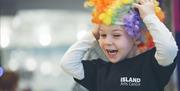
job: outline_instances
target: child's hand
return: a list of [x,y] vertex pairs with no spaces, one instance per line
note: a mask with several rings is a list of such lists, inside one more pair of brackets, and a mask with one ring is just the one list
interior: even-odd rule
[[154,0],[139,0],[139,1],[138,5],[137,3],[134,3],[133,6],[139,10],[140,15],[143,20],[144,18],[144,17],[151,14],[155,14],[154,5]]
[[92,32],[95,38],[98,40],[100,35],[99,34],[99,29],[97,28],[96,30],[95,28]]

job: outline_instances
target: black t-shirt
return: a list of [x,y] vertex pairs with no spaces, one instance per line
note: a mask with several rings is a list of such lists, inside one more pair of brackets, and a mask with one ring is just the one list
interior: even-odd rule
[[74,78],[76,82],[77,82],[86,88],[90,91],[164,91],[164,87],[168,82],[172,73],[175,68],[176,62],[174,61],[171,65],[167,66],[162,66],[157,63],[157,61],[154,56],[156,49],[154,48],[150,50],[135,57],[131,58],[125,59],[115,64],[108,62],[104,62],[104,61],[100,59],[88,61],[82,61],[84,69],[85,74],[85,78],[81,80],[76,79]]

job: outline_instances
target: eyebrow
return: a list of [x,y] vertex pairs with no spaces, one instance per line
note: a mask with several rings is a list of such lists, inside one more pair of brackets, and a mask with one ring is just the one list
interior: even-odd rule
[[116,31],[120,31],[120,29],[114,29],[111,31],[115,32]]
[[123,29],[118,29],[120,28],[116,29],[111,30],[114,32],[119,31],[123,31]]
[[[123,31],[123,28],[115,28],[111,30],[114,32],[119,31]],[[100,27],[98,27],[98,30],[102,31],[104,30]]]

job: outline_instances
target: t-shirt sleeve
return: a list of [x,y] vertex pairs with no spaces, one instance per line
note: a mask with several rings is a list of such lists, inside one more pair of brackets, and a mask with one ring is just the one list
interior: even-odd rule
[[176,66],[177,55],[172,64],[165,66],[163,66],[159,64],[158,63],[155,57],[154,57],[156,49],[157,48],[154,48],[150,50],[151,59],[152,59],[151,63],[153,72],[155,77],[156,77],[156,79],[160,84],[158,85],[161,85],[163,87],[168,83],[171,76]]
[[97,62],[95,61],[82,61],[82,62],[84,69],[84,74],[85,74],[84,78],[85,79],[79,80],[75,78],[74,79],[76,82],[80,84],[86,88],[91,91],[97,91],[94,89],[96,89],[95,85],[96,87],[96,80],[97,76],[96,78],[97,72]]

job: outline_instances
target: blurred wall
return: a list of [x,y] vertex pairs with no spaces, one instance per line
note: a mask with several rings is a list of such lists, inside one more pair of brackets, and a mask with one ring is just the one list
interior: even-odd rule
[[[179,50],[180,48],[180,1],[178,0],[172,0],[173,4],[172,2],[173,11],[172,9],[173,15],[173,31],[174,29],[176,36],[175,34],[176,38],[176,40]],[[178,56],[177,60],[178,58],[177,66],[178,64],[178,81],[179,85],[178,88],[179,86],[179,91],[180,91],[180,56]]]

